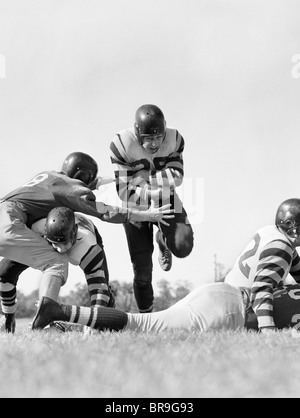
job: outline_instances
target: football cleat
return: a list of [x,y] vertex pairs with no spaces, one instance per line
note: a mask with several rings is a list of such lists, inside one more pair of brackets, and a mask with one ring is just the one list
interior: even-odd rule
[[66,321],[66,316],[62,308],[59,303],[52,299],[48,297],[43,297],[36,314],[33,320],[31,327],[32,330],[40,329],[44,329],[48,325],[54,321]]
[[65,333],[66,331],[66,324],[63,322],[61,322],[58,321],[50,323],[49,328],[50,328],[59,332]]
[[172,254],[171,252],[166,245],[161,239],[161,232],[157,230],[156,237],[156,241],[158,245],[159,251],[159,253],[158,260],[161,267],[164,271],[168,271],[171,269],[172,265]]
[[15,331],[16,326],[15,315],[14,313],[10,314],[3,314],[0,319],[0,328],[1,332],[12,333],[16,332]]
[[6,322],[5,324],[6,332],[11,333],[15,333],[16,323],[15,318],[15,314],[13,313],[11,314],[5,314]]

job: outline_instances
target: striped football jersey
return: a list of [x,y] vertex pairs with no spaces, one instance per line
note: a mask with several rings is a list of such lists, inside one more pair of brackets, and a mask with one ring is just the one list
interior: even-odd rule
[[276,287],[284,282],[288,275],[291,274],[296,282],[300,282],[300,258],[296,250],[286,236],[277,229],[275,225],[259,229],[251,241],[241,253],[237,259],[232,270],[226,275],[225,282],[234,286],[251,288],[251,301],[253,309],[257,316],[259,328],[274,326],[273,311],[273,292]]
[[[80,266],[84,273],[86,280],[90,297],[91,306],[107,306],[110,299],[110,294],[108,284],[109,281],[106,257],[104,251],[101,237],[92,221],[86,217],[78,213],[75,214],[76,223],[78,226],[78,230],[75,244],[73,246],[65,255],[70,263],[76,266]],[[46,219],[42,219],[32,226],[32,230],[42,236],[44,235]]]
[[174,188],[178,186],[182,183],[184,172],[182,155],[184,148],[184,140],[177,130],[172,128],[166,128],[166,136],[161,146],[155,154],[149,154],[139,142],[132,127],[126,130],[122,130],[116,134],[110,146],[111,154],[111,161],[113,165],[116,181],[117,192],[121,200],[132,206],[149,206],[147,193],[151,188],[155,189],[158,187]]

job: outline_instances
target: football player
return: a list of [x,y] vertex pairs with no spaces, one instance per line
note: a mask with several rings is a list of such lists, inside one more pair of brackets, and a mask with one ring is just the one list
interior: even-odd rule
[[225,282],[234,286],[241,286],[251,289],[251,303],[258,320],[258,326],[264,332],[268,332],[273,329],[276,329],[273,312],[273,294],[275,289],[285,283],[286,279],[289,274],[294,278],[295,282],[300,283],[300,260],[299,255],[296,249],[300,244],[300,199],[293,198],[283,201],[278,208],[275,219],[275,224],[264,227],[258,230],[251,241],[241,253],[237,259],[232,270],[226,275]]
[[[159,250],[159,263],[164,271],[169,271],[172,264],[172,254],[181,258],[188,256],[193,249],[193,231],[181,202],[175,189],[182,184],[184,172],[183,163],[184,139],[176,129],[167,126],[163,112],[154,104],[145,104],[138,108],[135,115],[135,122],[133,127],[119,131],[114,137],[110,146],[111,152],[111,161],[113,165],[116,181],[117,192],[121,200],[129,207],[148,208],[150,201],[154,201],[156,206],[170,202],[175,211],[175,216],[167,226],[159,222],[157,224],[156,240]],[[151,312],[153,307],[152,268],[153,240],[153,225],[148,222],[132,222],[124,225],[134,274],[134,294],[140,312]]]
[[76,266],[80,266],[84,273],[86,280],[90,297],[91,306],[109,306],[114,307],[114,296],[109,285],[109,274],[106,256],[104,250],[102,238],[93,222],[85,216],[79,213],[74,213],[70,208],[62,207],[58,207],[51,210],[46,219],[43,219],[33,224],[32,229],[46,239],[52,246],[55,250],[61,254],[65,254],[69,262]]
[[[166,310],[149,313],[126,313],[116,309],[97,307],[93,308],[59,304],[50,298],[44,297],[37,312],[32,324],[32,330],[42,329],[54,321],[62,321],[79,324],[101,331],[108,330],[114,331],[127,330],[146,332],[159,332],[169,330],[184,330],[190,332],[194,331],[201,332],[228,330],[234,331],[243,329],[259,331],[257,317],[251,308],[250,295],[250,289],[235,287],[223,282],[201,285],[192,291],[185,297]],[[300,325],[300,284],[290,285],[291,286],[278,287],[274,292],[273,298],[274,312],[274,323],[278,329],[291,328],[298,332]]]
[[60,304],[48,297],[43,298],[32,324],[32,330],[42,329],[54,321],[62,321],[84,325],[93,329],[118,331],[123,329],[146,332],[158,332],[168,330],[180,330],[205,332],[212,330],[236,330],[244,327],[249,300],[249,293],[224,283],[212,283],[200,286],[169,308],[163,311],[147,313],[126,313],[117,309],[105,308],[93,308]]
[[0,202],[0,254],[3,258],[0,263],[0,294],[4,300],[2,307],[6,318],[5,329],[13,331],[15,324],[14,315],[16,308],[15,300],[16,290],[15,279],[21,264],[43,271],[42,286],[40,290],[40,296],[49,296],[56,301],[61,286],[66,280],[68,261],[67,257],[59,253],[40,236],[30,229],[33,223],[47,216],[50,210],[58,206],[65,206],[75,211],[99,218],[104,221],[116,223],[124,223],[132,221],[160,222],[167,225],[166,219],[173,217],[170,205],[165,205],[161,209],[152,207],[142,212],[132,209],[109,206],[97,201],[93,190],[97,181],[98,166],[95,160],[87,154],[80,152],[75,152],[68,155],[63,164],[61,172],[53,171],[41,172],[26,184],[6,195]]

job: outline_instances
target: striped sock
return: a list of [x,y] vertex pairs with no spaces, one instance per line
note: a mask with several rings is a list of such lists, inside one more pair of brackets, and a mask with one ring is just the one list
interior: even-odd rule
[[17,287],[12,284],[8,283],[0,283],[0,294],[1,308],[3,313],[6,314],[12,314],[16,312],[17,306],[17,295],[16,288]]
[[103,330],[118,331],[122,329],[126,326],[128,318],[126,313],[113,308],[103,307],[86,307],[70,305],[61,305],[65,313],[68,322],[75,323],[91,327],[99,330]]

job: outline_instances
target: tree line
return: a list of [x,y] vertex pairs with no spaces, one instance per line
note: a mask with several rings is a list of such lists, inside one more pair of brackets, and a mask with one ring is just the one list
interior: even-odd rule
[[[159,311],[168,308],[188,294],[193,289],[190,283],[186,281],[171,283],[165,279],[161,279],[157,284],[157,290],[155,294],[154,306],[153,311]],[[126,312],[138,312],[138,311],[133,292],[132,282],[123,282],[121,283],[117,280],[112,280],[110,284],[115,295],[116,303],[117,308]],[[16,318],[30,318],[34,316],[36,311],[36,305],[39,298],[38,289],[28,295],[24,295],[20,290],[17,294],[18,302],[18,308],[16,314]],[[68,295],[59,298],[59,302],[67,304],[85,306],[90,306],[90,299],[86,284],[84,283],[78,283],[73,290],[70,291]]]

